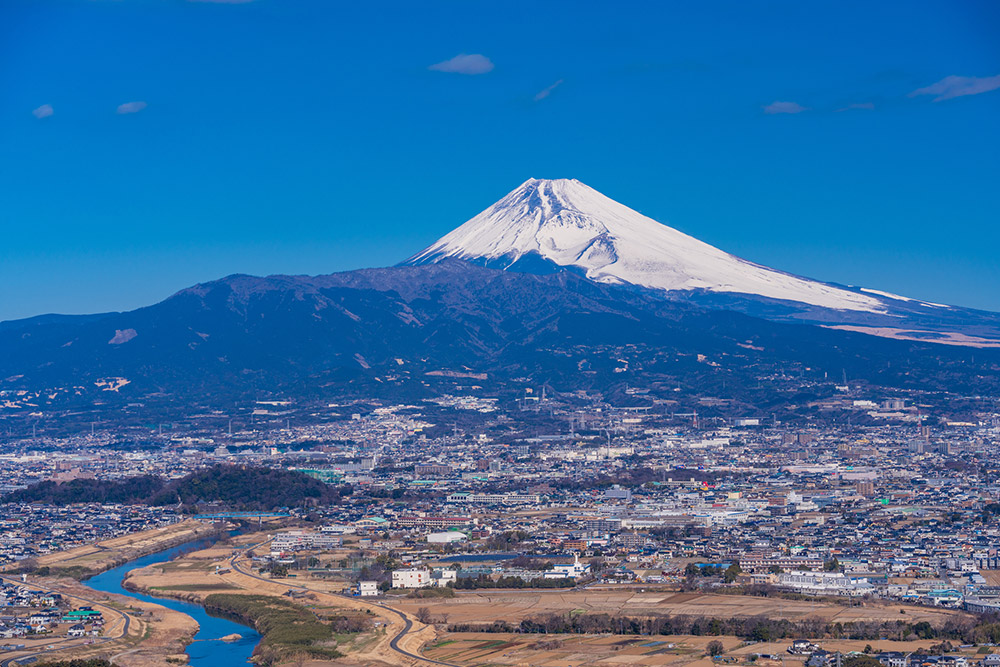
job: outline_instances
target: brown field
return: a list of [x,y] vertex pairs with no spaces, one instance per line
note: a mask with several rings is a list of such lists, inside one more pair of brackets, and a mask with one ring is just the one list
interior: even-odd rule
[[395,608],[414,614],[421,607],[427,607],[436,618],[447,614],[449,623],[506,621],[517,622],[527,617],[549,613],[600,612],[630,616],[683,615],[720,618],[765,616],[770,618],[790,620],[816,618],[831,622],[898,620],[902,618],[910,622],[926,620],[934,624],[942,623],[950,616],[963,613],[958,611],[894,604],[868,603],[864,606],[844,606],[833,602],[788,600],[742,596],[676,592],[665,590],[632,590],[592,588],[580,591],[459,591],[453,599],[395,599],[388,603]]
[[985,570],[980,570],[980,574],[987,580],[987,584],[991,586],[995,586],[1000,585],[1000,570],[987,570],[983,569]]
[[[706,645],[713,640],[721,641],[725,649],[725,657],[737,663],[744,663],[751,653],[782,656],[779,660],[760,660],[755,664],[764,667],[791,666],[802,667],[803,657],[786,654],[789,641],[749,644],[733,637],[685,636],[543,635],[479,633],[446,633],[425,648],[424,655],[429,658],[461,665],[528,665],[540,667],[556,667],[603,666],[612,667],[674,665],[690,665],[694,667],[707,667],[717,664],[705,657]],[[931,645],[933,641],[901,642],[876,642],[831,640],[819,642],[825,650],[862,651],[869,642],[877,650],[911,651]]]

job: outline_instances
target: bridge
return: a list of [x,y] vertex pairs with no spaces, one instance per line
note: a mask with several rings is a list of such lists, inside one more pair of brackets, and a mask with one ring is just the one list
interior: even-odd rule
[[278,518],[292,516],[288,513],[284,512],[218,512],[220,513],[196,514],[193,518],[201,520],[236,519],[246,519],[255,518],[259,519],[268,518]]

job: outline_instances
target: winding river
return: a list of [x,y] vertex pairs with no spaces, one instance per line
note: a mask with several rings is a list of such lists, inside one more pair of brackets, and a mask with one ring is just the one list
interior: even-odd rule
[[[211,616],[199,605],[183,601],[131,592],[122,588],[122,583],[129,571],[149,565],[168,561],[182,553],[210,546],[215,540],[200,540],[190,542],[134,560],[85,580],[85,584],[95,590],[121,595],[157,604],[183,613],[193,618],[200,626],[186,652],[193,667],[244,667],[260,639],[260,635],[254,629],[227,619]],[[236,633],[242,636],[238,641],[224,642],[219,638]]]

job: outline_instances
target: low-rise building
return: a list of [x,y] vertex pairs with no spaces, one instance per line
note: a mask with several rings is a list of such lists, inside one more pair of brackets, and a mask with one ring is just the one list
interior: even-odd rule
[[392,572],[392,587],[399,589],[411,589],[422,588],[431,585],[430,571],[423,569],[412,568],[408,569],[400,569]]
[[359,581],[357,585],[357,595],[363,597],[376,596],[379,594],[378,583],[377,581]]

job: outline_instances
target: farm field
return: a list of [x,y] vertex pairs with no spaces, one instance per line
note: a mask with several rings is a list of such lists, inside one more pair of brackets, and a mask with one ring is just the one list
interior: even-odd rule
[[798,620],[812,618],[833,622],[905,620],[912,623],[923,621],[938,624],[961,612],[951,610],[895,604],[868,603],[864,606],[848,606],[826,601],[792,600],[744,596],[677,592],[666,590],[632,590],[592,588],[585,590],[563,591],[492,590],[480,591],[458,591],[454,598],[423,599],[401,598],[387,601],[390,606],[414,614],[422,607],[427,607],[434,617],[447,616],[448,623],[488,623],[498,619],[516,623],[525,618],[547,613],[606,613],[630,616],[679,615],[726,618],[763,616],[774,619]]
[[[768,654],[778,656],[776,660],[761,659],[754,663],[760,667],[802,667],[803,657],[786,654],[789,641],[749,644],[735,637],[687,636],[678,635],[662,636],[568,635],[480,633],[442,633],[437,640],[425,646],[424,657],[459,665],[530,665],[538,667],[613,667],[675,665],[689,665],[693,667],[708,667],[719,664],[704,656],[708,642],[715,640],[721,641],[725,649],[724,657],[731,663],[742,663],[752,654]],[[933,641],[897,642],[886,641],[876,642],[831,640],[819,642],[824,650],[862,651],[869,642],[878,650],[910,651],[930,646]]]

